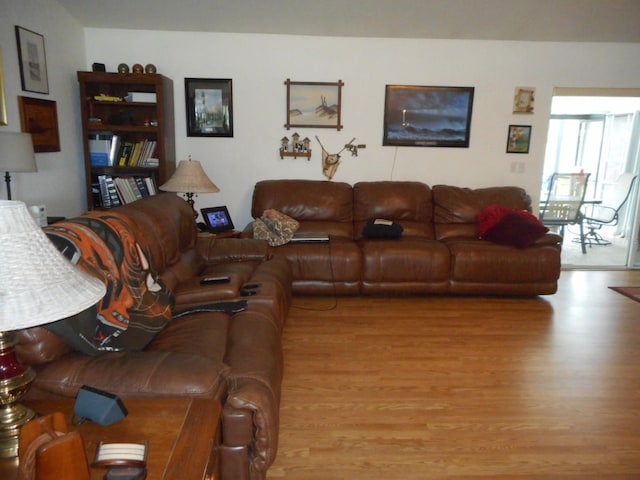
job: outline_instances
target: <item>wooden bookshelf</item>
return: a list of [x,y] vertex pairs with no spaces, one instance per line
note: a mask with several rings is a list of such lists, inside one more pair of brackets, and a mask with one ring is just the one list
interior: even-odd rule
[[[176,168],[173,86],[172,80],[160,74],[130,74],[95,72],[77,72],[80,93],[87,205],[89,209],[110,207],[104,204],[99,194],[99,176],[152,178],[157,188],[173,174]],[[117,137],[117,147],[106,160],[102,155],[99,159],[91,140],[112,140]],[[132,91],[144,95],[155,94],[155,98],[129,102],[125,99]],[[139,155],[130,155],[137,145]],[[125,145],[131,147],[131,152],[126,156]]]

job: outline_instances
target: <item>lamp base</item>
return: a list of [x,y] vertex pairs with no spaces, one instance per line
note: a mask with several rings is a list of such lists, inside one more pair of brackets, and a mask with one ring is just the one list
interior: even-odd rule
[[0,332],[0,459],[18,456],[18,442],[20,427],[33,418],[35,414],[32,410],[18,403],[27,391],[35,376],[33,369],[20,365],[16,356],[14,347],[17,342],[13,333]]
[[193,198],[194,197],[194,193],[187,192],[185,195],[187,198],[187,203],[191,206],[194,216],[194,217],[197,221],[198,215],[198,214],[196,210],[195,209],[194,204],[195,202]]
[[[0,458],[10,458],[18,456],[19,438],[20,428],[26,423],[35,417],[34,411],[20,404],[16,404],[10,407],[0,409],[0,416],[1,420],[0,427]],[[9,423],[5,424],[4,421],[10,419]]]

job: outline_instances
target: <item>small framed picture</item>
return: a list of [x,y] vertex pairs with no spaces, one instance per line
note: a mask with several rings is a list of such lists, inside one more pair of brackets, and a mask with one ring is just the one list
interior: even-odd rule
[[506,153],[529,153],[531,134],[532,127],[527,125],[509,125],[507,142]]
[[46,62],[44,36],[19,26],[15,26],[22,87],[23,90],[38,93],[49,94],[47,67]]
[[293,127],[300,128],[334,128],[339,131],[343,128],[341,121],[341,90],[344,83],[340,80],[336,82],[298,82],[287,79],[285,83],[287,90],[287,115],[285,127],[289,129]]
[[220,206],[216,207],[202,208],[201,213],[204,219],[206,225],[210,233],[219,233],[232,230],[234,229],[234,225],[232,221],[226,206]]
[[233,114],[232,91],[232,79],[185,78],[185,92],[187,127],[187,136],[194,137],[233,137]]
[[534,113],[535,93],[535,88],[531,87],[517,87],[515,91],[513,109],[513,113],[527,113],[531,114]]
[[18,96],[22,132],[31,133],[35,153],[50,152],[56,152],[60,151],[60,145],[57,115],[57,106],[55,101],[26,97],[22,96]]

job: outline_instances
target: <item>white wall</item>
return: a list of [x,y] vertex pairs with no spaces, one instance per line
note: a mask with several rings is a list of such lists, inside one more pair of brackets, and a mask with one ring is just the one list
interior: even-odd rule
[[[177,158],[191,157],[201,161],[209,175],[221,189],[221,193],[198,196],[196,207],[226,204],[239,228],[248,223],[252,188],[257,180],[269,178],[297,178],[324,179],[321,172],[320,148],[313,136],[319,136],[327,150],[334,153],[353,137],[368,146],[355,158],[346,152],[334,180],[352,183],[362,180],[419,180],[431,184],[446,183],[472,187],[496,185],[520,185],[536,197],[539,189],[552,91],[554,86],[637,87],[640,77],[640,44],[584,44],[330,38],[302,36],[255,35],[86,29],[87,66],[96,61],[106,63],[108,71],[114,71],[119,63],[154,63],[160,72],[174,80]],[[386,84],[474,86],[475,92],[470,149],[382,147],[384,92]],[[313,155],[310,163],[303,159],[278,158],[279,139],[292,133],[284,128],[286,117],[286,88],[283,82],[288,78],[295,81],[343,81],[342,113],[344,129],[295,129],[313,140]],[[186,136],[184,90],[184,77],[233,78],[234,138],[195,138]],[[532,124],[532,144],[529,155],[505,153],[508,124]],[[516,85],[537,87],[536,112],[532,115],[512,115],[512,102]],[[525,163],[525,173],[511,173],[511,165],[515,161]]]
[[[29,205],[45,204],[49,215],[77,215],[86,209],[80,133],[79,104],[76,71],[85,68],[84,31],[57,2],[46,0],[0,0],[0,47],[2,51],[6,101],[9,125],[0,127],[0,131],[21,131],[17,96],[23,96],[56,101],[61,145],[61,152],[36,154],[38,173],[12,173],[12,196],[14,200],[21,200]],[[49,95],[22,91],[15,31],[15,24],[44,36],[49,85]],[[5,186],[3,181],[0,190],[0,198],[7,199]]]

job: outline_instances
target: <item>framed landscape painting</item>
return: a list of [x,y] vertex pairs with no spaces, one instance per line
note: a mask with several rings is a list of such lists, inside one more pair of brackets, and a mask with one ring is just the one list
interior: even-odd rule
[[187,136],[194,137],[233,137],[233,115],[232,92],[232,79],[185,78],[185,92],[187,124]]
[[288,130],[293,127],[300,128],[310,127],[315,128],[334,128],[338,130],[342,130],[341,117],[341,90],[344,83],[340,80],[336,82],[295,82],[287,79],[285,83],[287,90],[287,117],[285,126]]
[[383,145],[392,146],[447,147],[469,147],[470,131],[474,92],[474,87],[418,86],[386,85],[385,101]]

